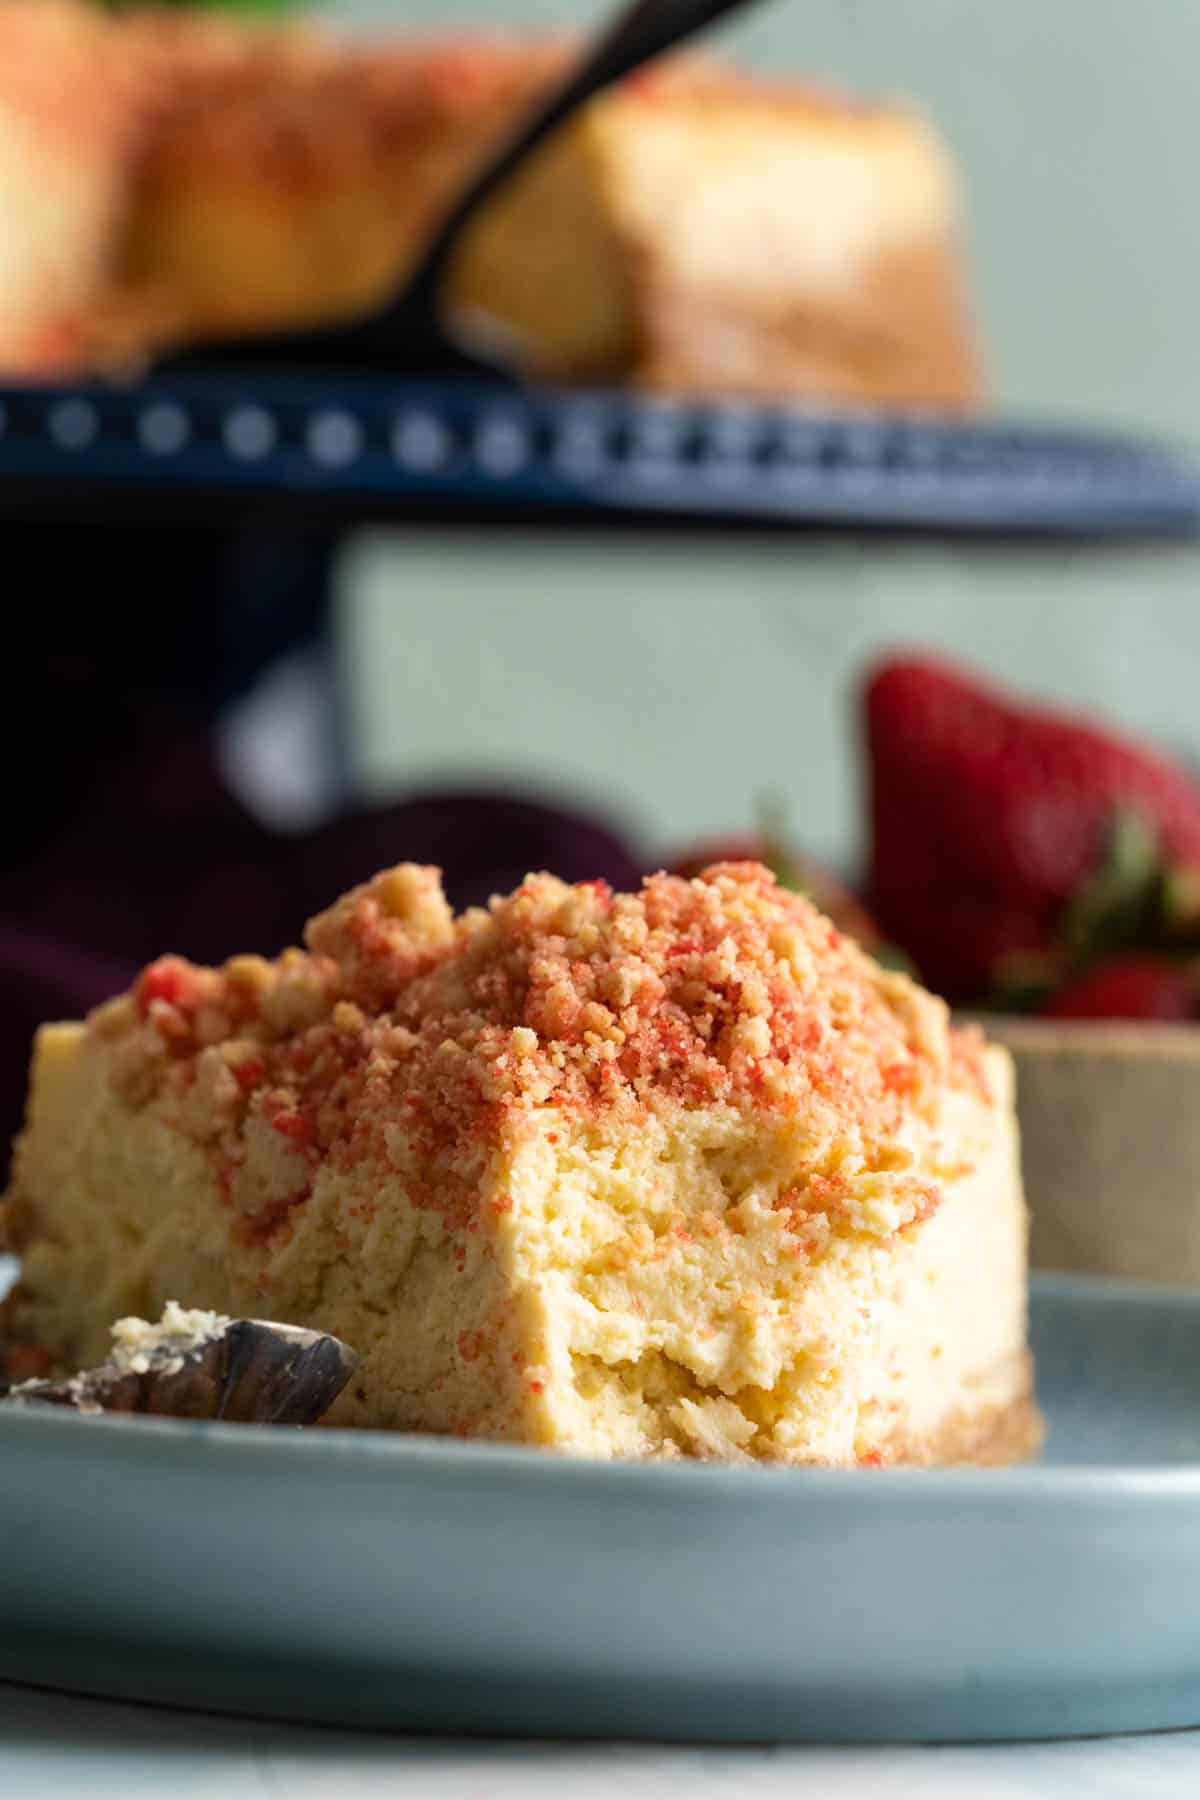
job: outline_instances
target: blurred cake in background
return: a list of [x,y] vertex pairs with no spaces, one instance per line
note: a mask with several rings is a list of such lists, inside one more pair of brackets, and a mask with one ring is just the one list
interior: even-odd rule
[[[572,54],[559,41],[476,38],[342,43],[307,25],[261,25],[197,14],[137,10],[113,17],[71,0],[7,0],[0,8],[0,366],[8,376],[52,377],[140,359],[162,344],[347,317],[370,307],[409,268],[457,188]],[[574,381],[625,379],[663,392],[827,399],[965,410],[979,402],[981,383],[961,264],[956,170],[934,130],[905,106],[866,106],[805,87],[761,84],[708,60],[684,58],[647,72],[596,103],[500,195],[466,242],[452,284],[454,301],[510,329],[534,374]]]

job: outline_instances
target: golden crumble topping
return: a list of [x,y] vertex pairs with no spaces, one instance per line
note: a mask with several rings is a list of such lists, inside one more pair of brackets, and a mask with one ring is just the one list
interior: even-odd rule
[[[945,1089],[981,1084],[980,1062],[972,1043],[949,1030],[944,1006],[901,976],[883,971],[800,896],[779,888],[764,867],[749,863],[716,865],[694,881],[656,874],[635,894],[614,895],[603,882],[569,886],[548,875],[532,875],[512,894],[453,919],[436,870],[403,864],[347,895],[307,928],[308,951],[290,950],[274,962],[242,956],[213,971],[167,956],[146,969],[131,993],[92,1014],[90,1031],[111,1043],[113,1077],[134,1105],[167,1092],[177,1128],[212,1150],[239,1235],[268,1238],[307,1195],[317,1163],[377,1157],[407,1177],[411,1197],[461,1223],[499,1126],[519,1133],[551,1109],[573,1123],[627,1122],[665,1108],[725,1107],[800,1120],[825,1161],[811,1175],[825,1205],[836,1199],[843,1166],[895,1174],[912,1166],[911,1220],[926,1215],[937,1198],[914,1147],[914,1132],[930,1138]],[[428,1168],[439,1157],[438,1189],[427,1189]]]

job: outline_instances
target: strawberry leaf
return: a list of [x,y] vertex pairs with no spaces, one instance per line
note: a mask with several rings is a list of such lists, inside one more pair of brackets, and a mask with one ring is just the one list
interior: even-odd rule
[[887,970],[904,974],[913,979],[919,979],[918,973],[913,963],[897,946],[887,943],[881,943],[871,946],[870,954],[874,961]]
[[1121,950],[1157,943],[1162,934],[1165,870],[1156,830],[1140,811],[1123,806],[1113,814],[1099,864],[1068,904],[1058,932],[1058,946],[1069,969],[1078,969]]
[[1166,935],[1172,943],[1193,947],[1200,941],[1200,870],[1195,867],[1172,868],[1165,872],[1163,884],[1163,918]]
[[1063,961],[1061,955],[1053,950],[1043,951],[1011,951],[999,960],[995,969],[993,985],[986,1002],[986,1010],[1019,1013],[1039,1012],[1063,978]]

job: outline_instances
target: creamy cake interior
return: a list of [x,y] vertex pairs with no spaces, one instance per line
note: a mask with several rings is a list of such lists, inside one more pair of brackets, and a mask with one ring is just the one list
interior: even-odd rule
[[827,1464],[1000,1459],[1029,1452],[1038,1435],[1025,1340],[1025,1226],[1008,1055],[950,1027],[942,1004],[900,975],[884,971],[758,865],[719,865],[694,882],[658,875],[630,896],[533,875],[513,895],[454,919],[434,871],[403,864],[347,896],[309,926],[307,950],[205,970],[167,956],[84,1024],[42,1030],[6,1218],[24,1273],[6,1312],[9,1339],[70,1368],[100,1359],[115,1317],[157,1314],[168,1299],[226,1314],[267,1316],[335,1333],[362,1358],[331,1422],[529,1442],[598,1456],[697,1455]]

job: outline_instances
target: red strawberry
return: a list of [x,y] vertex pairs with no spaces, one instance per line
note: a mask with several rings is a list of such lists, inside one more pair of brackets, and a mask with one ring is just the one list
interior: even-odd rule
[[927,657],[903,656],[876,668],[865,689],[872,839],[867,899],[884,933],[913,957],[926,980],[955,999],[977,999],[989,990],[1000,956],[1052,944],[1065,908],[1098,864],[1113,817],[1122,807],[1136,812],[1155,835],[1160,858],[1174,867],[1200,866],[1200,789],[1183,771],[1083,720],[1020,706],[959,668]]
[[1187,966],[1152,954],[1132,953],[1101,962],[1057,990],[1042,1009],[1045,1014],[1062,1019],[1121,1019],[1150,1021],[1184,1021],[1194,1017],[1196,1000],[1195,979]]

